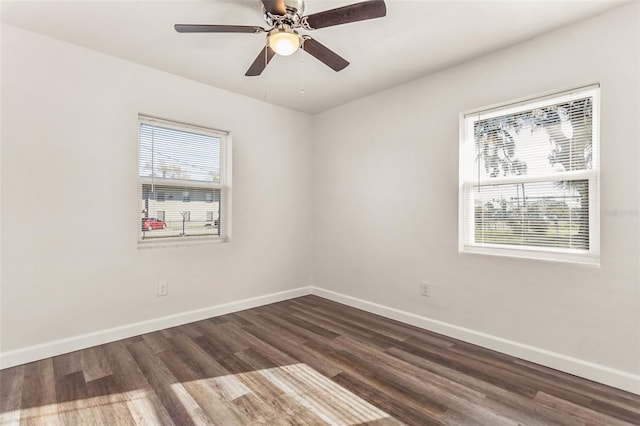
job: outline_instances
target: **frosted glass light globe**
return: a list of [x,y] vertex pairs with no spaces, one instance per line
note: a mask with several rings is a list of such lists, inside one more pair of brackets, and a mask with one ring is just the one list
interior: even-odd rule
[[268,41],[270,48],[279,55],[284,56],[288,56],[292,54],[297,51],[300,46],[300,38],[297,34],[285,30],[281,30],[281,31],[274,33],[269,36]]

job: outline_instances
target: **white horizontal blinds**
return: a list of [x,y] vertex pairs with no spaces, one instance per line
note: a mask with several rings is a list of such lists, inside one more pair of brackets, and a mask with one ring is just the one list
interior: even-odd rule
[[588,202],[588,184],[588,180],[577,180],[569,182],[539,182],[492,185],[474,185],[470,194],[474,208],[474,243],[485,245],[501,245],[585,250],[589,250],[589,210],[583,208]]
[[179,238],[194,236],[221,236],[222,191],[223,191],[222,148],[225,135],[216,131],[163,120],[141,117],[139,125],[139,167],[141,203],[141,216],[140,239],[145,240]]
[[473,121],[477,156],[476,171],[479,180],[501,177],[522,175],[533,176],[542,176],[564,172],[594,169],[593,142],[593,101],[591,97],[585,97],[562,103],[555,103],[546,107],[511,114],[488,118],[479,117]]
[[592,88],[525,104],[493,109],[489,112],[465,116],[466,135],[463,149],[467,151],[463,166],[465,243],[470,245],[499,246],[556,250],[589,251],[593,223],[590,216],[590,200],[598,170],[597,141],[597,89]]

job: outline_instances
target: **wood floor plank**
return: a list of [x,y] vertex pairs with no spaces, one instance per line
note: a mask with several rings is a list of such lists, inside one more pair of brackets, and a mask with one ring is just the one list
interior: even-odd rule
[[399,343],[396,346],[409,352],[457,370],[474,377],[502,388],[507,389],[511,392],[520,394],[526,397],[533,398],[537,392],[536,388],[530,385],[528,381],[520,380],[517,374],[509,372],[504,369],[475,360],[470,357],[463,357],[458,354],[452,354],[445,349],[429,347],[415,342],[411,342],[409,338],[407,341]]
[[198,404],[207,414],[213,423],[217,423],[223,420],[228,421],[239,421],[243,418],[237,415],[237,412],[224,402],[245,394],[249,391],[235,376],[223,375],[217,376],[213,378],[200,378],[194,370],[172,351],[166,351],[157,355],[176,378],[185,388]]
[[176,351],[164,351],[157,354],[156,355],[158,359],[170,372],[174,377],[176,382],[183,383],[198,380],[199,376],[183,359],[179,357]]
[[149,392],[141,391],[128,392],[128,397],[126,401],[126,405],[130,413],[133,420],[136,425],[152,426],[161,425],[176,425],[164,407],[162,407],[158,397]]
[[20,420],[22,404],[22,396],[24,384],[24,370],[27,365],[20,365],[20,366],[4,369],[0,371],[0,424],[17,424]]
[[391,348],[388,353],[419,367],[426,372],[431,372],[440,380],[447,380],[460,385],[470,390],[476,390],[485,394],[484,404],[492,406],[495,400],[501,405],[500,410],[509,412],[512,417],[522,419],[522,424],[539,424],[543,425],[556,424],[570,426],[581,426],[583,422],[566,416],[559,412],[553,411],[534,403],[532,399],[509,391],[493,384],[481,380],[458,371],[396,348]]
[[299,362],[296,358],[291,356],[280,347],[269,343],[269,339],[278,338],[275,336],[279,336],[287,342],[286,346],[298,344],[287,339],[289,336],[285,334],[279,333],[267,327],[262,327],[259,332],[253,332],[247,329],[243,330],[243,334],[237,334],[236,336],[241,339],[245,339],[249,347],[258,352],[273,362],[277,365],[284,365],[293,364]]
[[20,423],[26,425],[47,423],[48,424],[53,424],[57,423],[57,410],[56,383],[52,359],[49,358],[24,365],[24,380],[21,406],[22,412],[20,418]]
[[103,347],[98,346],[94,347],[88,348],[80,352],[81,369],[84,375],[85,381],[87,382],[109,376],[113,373],[110,366],[109,362],[105,356]]
[[273,407],[276,413],[286,414],[282,410],[278,409],[278,403],[276,402],[285,392],[268,380],[263,380],[261,375],[257,374],[253,374],[256,372],[250,372],[248,373],[242,373],[237,375],[238,380],[254,393],[263,401]]
[[339,335],[345,335],[358,336],[364,339],[372,337],[376,334],[371,329],[371,328],[353,324],[342,320],[341,318],[331,317],[327,317],[324,313],[309,309],[305,309],[302,305],[295,304],[291,310],[291,315],[302,318],[306,318],[312,321],[316,324],[329,330]]
[[302,362],[306,363],[324,374],[328,377],[332,377],[343,371],[333,363],[327,360],[327,358],[317,352],[308,349],[307,343],[300,343],[290,340],[287,335],[279,335],[269,331],[269,327],[258,325],[246,327],[253,335],[258,337],[267,344],[281,352],[285,353],[288,358],[286,363],[280,365],[290,364],[298,362]]
[[251,349],[261,354],[276,365],[285,365],[298,362],[297,360],[289,356],[285,353],[266,343],[263,339],[232,323],[228,323],[221,327],[223,327],[224,332],[232,338],[242,343],[245,348]]
[[[371,314],[360,311],[353,311],[355,312],[350,312],[346,315],[343,314],[335,318],[340,318],[340,322],[364,329],[375,330],[375,334],[384,336],[394,340],[398,340],[402,341],[412,336],[413,335],[406,326],[397,326],[387,319],[382,318]],[[340,305],[331,308],[333,312],[340,313]]]
[[242,351],[235,354],[235,357],[241,360],[247,365],[251,367],[252,371],[254,371],[271,368],[278,367],[279,365],[273,362],[259,353],[252,349],[247,349]]
[[82,371],[76,371],[76,372],[58,376],[55,381],[55,388],[56,402],[61,403],[69,401],[75,401],[89,397],[88,396],[86,385]]
[[379,386],[375,387],[370,385],[344,371],[333,378],[335,382],[352,392],[360,396],[374,405],[392,416],[402,420],[404,424],[417,426],[441,424],[438,420],[442,415],[442,413],[432,412],[428,412],[405,402],[402,397],[397,397],[381,390]]
[[327,313],[334,313],[336,318],[340,318],[343,322],[369,329],[373,329],[376,333],[390,338],[396,340],[403,340],[414,335],[425,336],[422,330],[416,332],[414,327],[404,324],[373,314],[359,310],[351,310],[345,311],[343,305],[325,299],[320,301],[322,309],[315,308],[322,312],[326,316]]
[[288,425],[311,426],[326,425],[327,423],[295,399],[285,393],[284,393],[272,401],[271,405],[277,413],[276,417],[270,418],[266,424],[281,425],[283,426]]
[[313,321],[309,321],[298,316],[291,315],[291,310],[282,306],[275,307],[274,305],[273,312],[276,317],[291,324],[297,325],[298,329],[302,329],[319,336],[321,336],[327,339],[333,339],[339,336],[340,334],[327,329],[321,326],[316,325]]
[[227,329],[225,326],[226,322],[218,324],[208,321],[202,321],[198,324],[210,343],[216,347],[216,349],[222,353],[231,354],[248,348],[248,345],[244,342],[236,339],[226,331]]
[[377,385],[379,389],[384,389],[386,394],[395,395],[399,399],[404,400],[406,404],[411,404],[432,415],[445,412],[448,408],[447,404],[441,401],[434,386],[428,383],[422,387],[417,379],[406,374],[399,374],[398,371],[386,369],[379,366],[375,361],[347,351],[340,351],[338,357],[350,367],[344,369],[370,385]]
[[230,376],[234,376],[248,372],[252,371],[251,365],[239,358],[234,355],[236,354],[232,354],[227,357],[219,360],[220,364],[224,366],[228,373],[227,375],[222,377]]
[[184,387],[157,357],[145,342],[138,342],[128,346],[128,350],[140,369],[148,380],[154,392],[158,397],[175,423],[183,425],[197,425],[196,419],[202,422],[202,424],[211,424],[210,419],[204,414],[199,406],[191,397]]
[[[580,419],[591,425],[598,426],[624,426],[629,424],[629,423],[621,419],[614,418],[608,415],[596,412],[588,408],[572,402],[561,399],[543,392],[539,392],[535,397],[535,401],[539,402],[548,407],[561,410],[565,413],[569,415]],[[640,422],[640,419],[635,418],[635,420]]]
[[[385,351],[379,351],[372,353],[367,346],[357,340],[353,340],[346,337],[341,337],[333,343],[338,347],[344,347],[348,349],[346,352],[350,358],[356,360],[360,359],[364,362],[370,364],[369,369],[382,377],[389,376],[405,377],[404,381],[408,384],[415,380],[419,381],[415,385],[422,388],[423,393],[430,390],[436,393],[443,393],[446,395],[453,395],[466,401],[475,403],[483,400],[486,396],[484,392],[480,391],[464,386],[439,375],[424,370],[418,366],[397,357]],[[380,369],[379,373],[375,369]]]
[[547,374],[530,374],[522,368],[522,364],[515,364],[513,358],[503,354],[495,355],[495,352],[478,346],[465,343],[459,343],[448,349],[448,353],[455,354],[459,354],[466,359],[475,360],[481,365],[494,367],[504,372],[507,376],[512,377],[527,378],[528,385],[534,388],[569,401],[588,406],[592,403],[592,396],[581,392],[576,392],[574,383],[566,379],[568,375],[564,374],[563,379]]
[[548,388],[550,393],[558,395],[552,391],[555,388],[576,392],[591,400],[589,405],[597,411],[612,414],[619,413],[622,418],[626,418],[632,422],[636,419],[640,419],[640,407],[637,403],[635,395],[613,388],[604,387],[597,383],[593,382],[546,367],[521,360],[514,360],[513,363],[519,366],[522,374],[528,377],[532,376],[549,384]]
[[588,407],[589,408],[595,411],[603,414],[612,415],[628,422],[636,422],[640,424],[640,413],[637,407],[635,407],[631,404],[610,403],[599,399],[597,400],[592,400]]
[[532,400],[515,395],[507,395],[503,398],[497,398],[492,395],[488,395],[483,402],[483,406],[494,412],[499,413],[504,417],[516,421],[519,425],[536,426],[547,426],[551,425],[572,426],[584,426],[585,423],[581,419],[558,412],[539,405]]
[[113,375],[109,375],[87,382],[87,390],[89,397],[93,399],[100,409],[100,417],[109,425],[118,425],[127,426],[136,424],[127,405],[127,397]]
[[640,396],[411,326],[315,296],[306,296],[154,332],[0,371],[0,424],[97,425],[182,425],[199,424],[246,425],[434,425],[619,426],[640,425]]
[[[125,394],[128,408],[134,421],[138,425],[173,425],[174,423],[167,410],[158,397],[153,391],[151,385],[125,346],[122,342],[115,342],[103,346],[105,353],[109,360],[114,373],[113,377],[117,384],[118,389]],[[135,342],[143,342],[142,338]]]
[[228,371],[195,342],[191,338],[186,335],[178,334],[172,338],[174,345],[174,352],[179,357],[200,377],[214,377],[228,374]]
[[56,405],[58,414],[59,422],[63,424],[80,424],[84,423],[91,424],[101,424],[102,420],[98,412],[91,407],[87,407],[85,403],[88,398],[88,392],[82,371],[77,371],[64,375],[57,375],[55,382]]
[[265,320],[266,322],[279,327],[283,330],[283,332],[296,337],[305,341],[315,341],[320,343],[324,343],[336,336],[332,334],[331,337],[326,337],[322,334],[318,334],[308,329],[297,324],[289,318],[275,314],[268,313],[260,314],[260,318]]
[[52,362],[53,360],[54,369],[56,377],[66,375],[77,372],[82,370],[81,357],[81,350],[72,352],[53,357]]
[[233,399],[231,402],[237,412],[242,413],[243,419],[243,424],[268,424],[269,419],[275,417],[277,413],[275,411],[272,406],[262,401],[254,394],[249,393]]
[[186,324],[179,327],[174,327],[175,331],[171,337],[174,338],[180,335],[185,335],[191,338],[199,337],[202,336],[202,331],[197,327],[197,323],[189,323],[191,324]]
[[218,392],[218,387],[214,384],[210,383],[210,379],[201,380],[184,383],[185,388],[203,409],[214,424],[228,425],[244,424],[245,417],[241,413],[224,400]]
[[154,332],[142,335],[145,342],[151,350],[155,353],[157,353],[172,349],[174,347],[164,333],[160,332]]
[[206,352],[208,356],[218,361],[224,358],[228,357],[233,354],[221,343],[209,338],[204,333],[202,336],[192,339],[200,348]]
[[375,395],[384,395],[391,400],[397,401],[395,408],[402,407],[410,413],[413,411],[419,412],[424,417],[430,419],[437,418],[444,411],[445,407],[433,403],[424,397],[422,392],[414,394],[406,390],[404,386],[399,386],[395,383],[383,377],[378,377],[374,370],[369,370],[361,364],[361,358],[353,358],[349,353],[345,351],[322,347],[313,342],[306,344],[314,351],[321,353],[334,363],[339,366],[342,372],[331,379],[338,381],[338,380],[348,378],[354,383],[358,383],[367,388],[375,390]]

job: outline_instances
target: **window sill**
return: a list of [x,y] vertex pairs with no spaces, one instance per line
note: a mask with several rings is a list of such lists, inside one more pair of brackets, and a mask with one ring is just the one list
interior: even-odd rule
[[576,251],[576,253],[545,251],[547,250],[524,249],[478,246],[462,246],[459,251],[462,254],[476,254],[492,256],[515,258],[527,260],[558,262],[583,265],[586,266],[600,268],[600,259],[599,255]]
[[223,237],[204,238],[200,237],[190,238],[186,237],[184,238],[179,238],[152,240],[138,240],[137,248],[145,250],[148,249],[171,248],[176,248],[194,246],[213,245],[229,243],[229,238]]

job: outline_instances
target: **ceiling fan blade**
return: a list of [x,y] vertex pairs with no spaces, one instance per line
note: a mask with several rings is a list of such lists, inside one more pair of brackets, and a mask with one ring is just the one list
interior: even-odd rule
[[382,17],[386,15],[386,6],[384,0],[370,0],[313,14],[306,17],[306,22],[311,29],[316,29],[360,21]]
[[264,6],[266,11],[274,15],[286,15],[286,8],[283,0],[261,0]]
[[269,46],[265,46],[263,50],[259,54],[245,74],[245,76],[259,76],[263,72],[267,65],[271,60],[274,57],[275,53]]
[[316,40],[309,37],[305,37],[303,45],[303,50],[322,62],[337,72],[340,71],[349,65],[349,62]]
[[227,25],[210,25],[188,24],[177,24],[173,26],[177,32],[182,33],[258,33],[265,32],[264,28],[257,26]]

